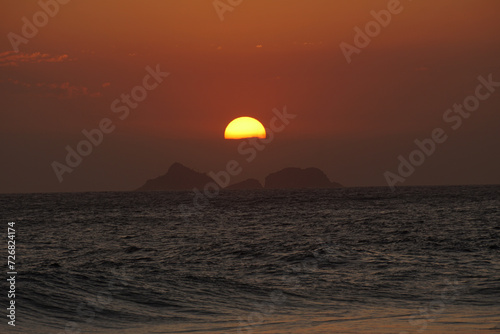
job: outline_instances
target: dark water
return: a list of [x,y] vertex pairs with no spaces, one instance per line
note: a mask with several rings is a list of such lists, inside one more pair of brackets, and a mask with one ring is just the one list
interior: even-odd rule
[[[297,191],[224,191],[193,215],[179,210],[179,204],[193,206],[191,192],[45,194],[0,195],[1,221],[6,230],[8,221],[15,221],[17,234],[17,310],[16,327],[7,326],[6,315],[0,326],[0,332],[45,333],[387,333],[447,333],[500,333],[500,186],[468,187],[410,187],[392,193],[386,188],[362,188]],[[1,293],[2,309],[7,306],[6,293]]]

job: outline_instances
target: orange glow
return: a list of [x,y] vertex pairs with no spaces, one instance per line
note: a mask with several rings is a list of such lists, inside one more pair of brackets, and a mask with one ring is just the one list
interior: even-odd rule
[[266,138],[266,132],[264,127],[259,121],[254,118],[250,117],[239,117],[230,122],[227,126],[225,130],[224,139],[239,139],[256,137],[259,138]]

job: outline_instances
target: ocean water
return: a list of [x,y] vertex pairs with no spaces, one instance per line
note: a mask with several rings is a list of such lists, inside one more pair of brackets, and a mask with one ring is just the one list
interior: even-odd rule
[[[393,193],[386,188],[353,188],[322,190],[223,191],[207,204],[189,213],[179,209],[179,204],[193,206],[193,194],[189,192],[108,192],[96,193],[0,195],[1,223],[16,221],[16,327],[8,326],[6,314],[0,326],[1,333],[315,333],[500,333],[500,186],[465,186],[461,187],[404,187]],[[2,310],[7,307],[6,293],[1,293]]]

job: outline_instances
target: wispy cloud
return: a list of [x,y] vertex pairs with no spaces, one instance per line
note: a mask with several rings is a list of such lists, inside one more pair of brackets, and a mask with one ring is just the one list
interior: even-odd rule
[[98,92],[91,92],[87,87],[81,86],[72,85],[68,82],[60,83],[29,83],[18,80],[8,79],[7,81],[16,87],[21,88],[24,93],[41,97],[54,97],[60,99],[69,99],[79,97],[87,97],[94,98],[103,97],[102,93]]
[[71,60],[67,54],[57,55],[52,55],[44,53],[39,52],[31,53],[25,53],[21,52],[17,53],[13,51],[7,51],[0,54],[0,67],[16,67],[23,63],[57,63],[69,61]]

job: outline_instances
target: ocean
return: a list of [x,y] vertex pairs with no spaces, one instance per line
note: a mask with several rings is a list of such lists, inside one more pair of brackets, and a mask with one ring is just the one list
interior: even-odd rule
[[[16,222],[16,327],[8,325],[6,283],[0,300],[4,314],[0,332],[7,333],[346,333],[500,333],[500,186],[450,186],[446,187],[403,187],[392,193],[387,187],[291,190],[222,191],[207,204],[189,213],[180,210],[179,205],[193,205],[193,192],[115,192],[0,195],[2,228],[7,232],[8,222]],[[7,242],[4,238],[4,256],[7,261]]]

